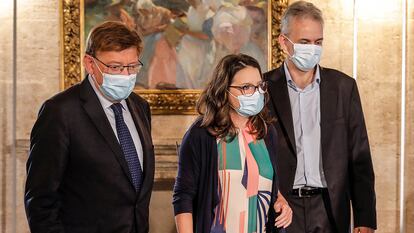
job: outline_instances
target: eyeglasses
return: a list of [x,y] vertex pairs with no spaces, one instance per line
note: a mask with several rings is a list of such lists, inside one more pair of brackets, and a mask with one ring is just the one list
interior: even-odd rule
[[251,84],[246,84],[239,86],[228,86],[240,90],[243,95],[248,97],[253,95],[258,89],[259,93],[266,93],[267,91],[267,83],[264,81],[262,82],[256,86]]
[[139,60],[138,59],[138,64],[130,65],[125,65],[127,66],[121,65],[110,65],[106,64],[97,58],[93,56],[92,57],[108,68],[110,74],[118,74],[122,73],[125,68],[126,68],[129,74],[137,74],[141,69],[143,65],[143,63]]

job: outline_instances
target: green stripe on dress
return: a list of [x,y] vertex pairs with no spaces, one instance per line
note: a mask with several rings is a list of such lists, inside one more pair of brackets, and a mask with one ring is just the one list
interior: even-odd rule
[[257,232],[257,195],[256,195],[249,198],[248,211],[248,229],[247,233],[250,233]]
[[226,146],[226,169],[235,170],[242,170],[242,166],[240,152],[239,141],[237,136],[230,142],[226,142],[228,143],[221,142],[218,144],[218,148],[220,161],[219,165],[220,165],[219,169],[223,171],[223,164],[222,145],[225,144]]
[[256,143],[251,142],[250,144],[249,142],[249,147],[254,157],[259,168],[259,174],[263,177],[272,180],[273,178],[274,173],[269,154],[267,148],[263,139],[256,141]]

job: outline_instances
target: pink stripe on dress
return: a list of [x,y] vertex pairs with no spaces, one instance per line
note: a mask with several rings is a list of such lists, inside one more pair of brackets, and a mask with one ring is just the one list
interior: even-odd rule
[[239,221],[239,233],[244,233],[245,225],[245,217],[246,211],[242,211],[244,212],[240,212]]
[[258,166],[255,159],[252,154],[248,145],[248,139],[251,143],[253,141],[253,137],[251,137],[249,133],[245,130],[243,130],[244,144],[244,146],[246,154],[246,162],[248,171],[247,188],[247,197],[251,197],[254,196],[258,194],[259,171]]

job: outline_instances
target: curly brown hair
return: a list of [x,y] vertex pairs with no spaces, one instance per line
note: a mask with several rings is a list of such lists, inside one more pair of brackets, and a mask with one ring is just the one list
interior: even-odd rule
[[[230,115],[231,107],[228,98],[228,89],[232,82],[237,72],[249,66],[258,69],[263,81],[263,78],[259,63],[253,57],[243,54],[231,54],[222,58],[214,70],[211,80],[203,91],[197,103],[197,112],[201,115],[202,121],[201,126],[207,128],[210,133],[214,136],[225,140],[228,136],[231,142],[237,134],[237,129],[231,119]],[[248,123],[250,126],[250,133],[255,135],[258,140],[264,138],[267,132],[267,126],[273,122],[273,118],[269,114],[265,103],[265,106],[259,114],[249,117]],[[265,102],[266,104],[269,98],[267,91],[265,94]]]

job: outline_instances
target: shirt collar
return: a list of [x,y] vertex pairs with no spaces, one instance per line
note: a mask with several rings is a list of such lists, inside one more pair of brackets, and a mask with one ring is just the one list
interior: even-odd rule
[[[94,91],[98,97],[99,100],[101,104],[104,109],[110,109],[110,108],[114,103],[110,101],[99,91],[95,85],[95,83],[92,76],[90,75],[88,75],[88,79]],[[123,100],[120,102],[124,110],[128,109],[127,108],[127,105],[125,100]]]
[[[286,76],[286,78],[288,85],[296,90],[297,89],[301,89],[297,87],[290,74],[287,64],[286,60],[284,63],[283,63]],[[313,87],[316,83],[319,84],[320,84],[320,69],[319,65],[316,65],[316,71],[315,73],[313,82],[311,83],[311,87]]]

